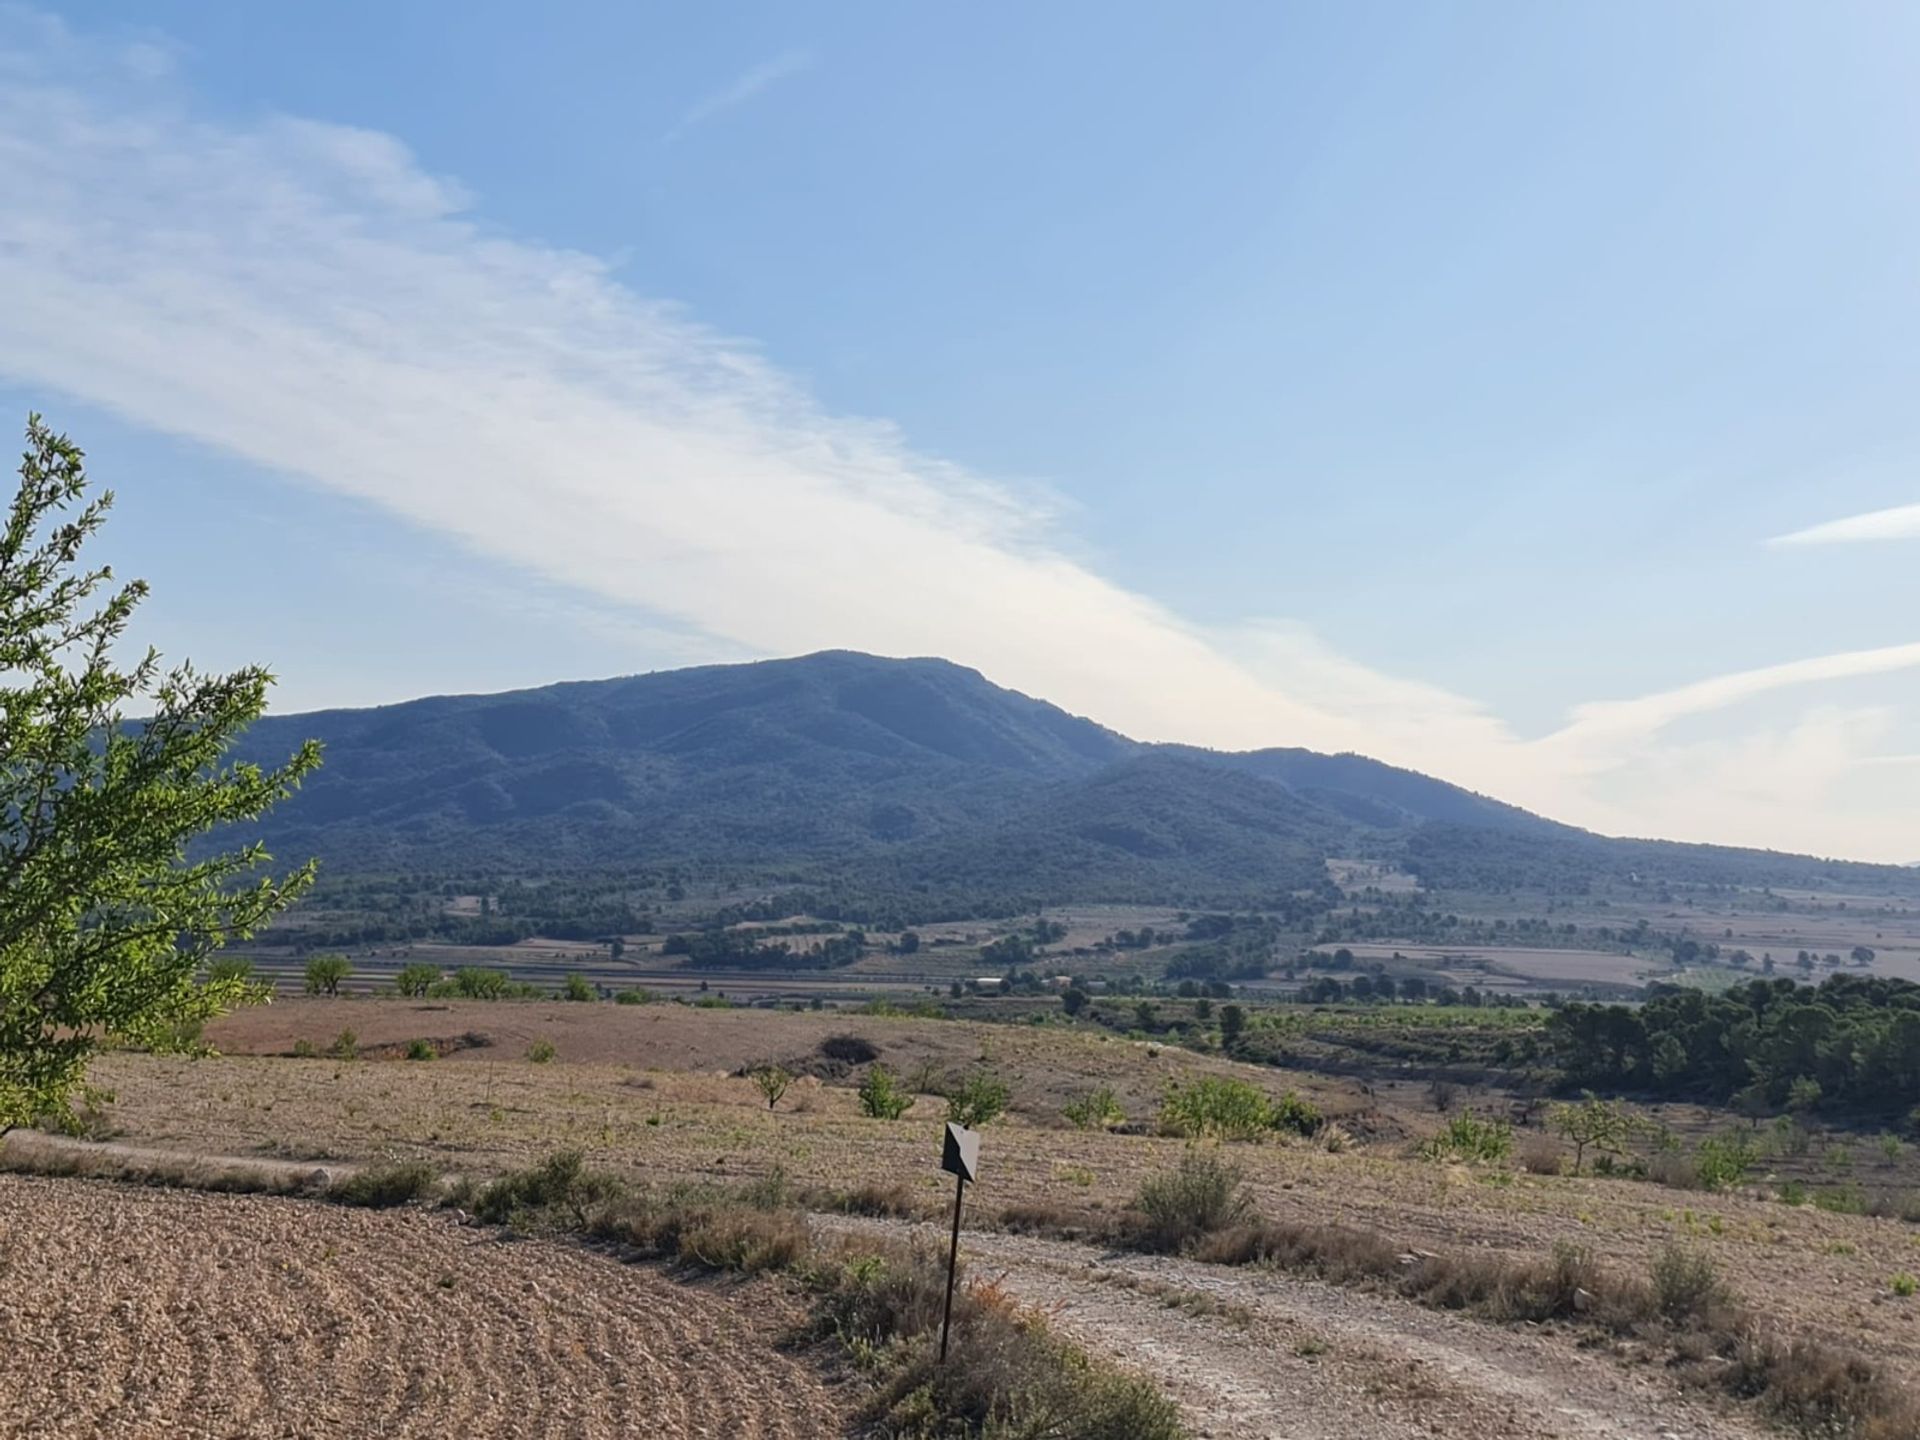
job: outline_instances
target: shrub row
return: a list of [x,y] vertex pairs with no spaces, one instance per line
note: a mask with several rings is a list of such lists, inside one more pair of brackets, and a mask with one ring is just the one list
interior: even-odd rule
[[[1240,1168],[1210,1151],[1189,1151],[1178,1168],[1143,1181],[1127,1215],[1109,1227],[1103,1238],[1140,1249],[1181,1252],[1203,1261],[1230,1265],[1259,1264],[1306,1272],[1339,1284],[1379,1286],[1435,1308],[1470,1311],[1497,1321],[1565,1321],[1665,1344],[1685,1375],[1750,1400],[1801,1433],[1891,1440],[1920,1434],[1920,1405],[1875,1364],[1818,1342],[1770,1333],[1725,1284],[1708,1256],[1674,1244],[1655,1256],[1643,1281],[1601,1267],[1585,1247],[1562,1244],[1546,1257],[1528,1260],[1492,1254],[1404,1252],[1380,1234],[1329,1223],[1272,1220],[1256,1213]],[[1047,1228],[1024,1211],[1006,1221],[1028,1229]]]
[[[943,1257],[934,1250],[898,1245],[816,1248],[797,1194],[780,1171],[740,1188],[693,1185],[639,1189],[586,1166],[580,1152],[565,1152],[484,1185],[456,1187],[449,1197],[480,1219],[535,1233],[578,1233],[649,1256],[726,1272],[788,1272],[809,1290],[817,1331],[842,1343],[876,1378],[870,1418],[894,1436],[1045,1436],[1065,1440],[1180,1440],[1186,1433],[1171,1402],[1148,1382],[1096,1362],[1011,1303],[994,1286],[967,1284],[956,1294],[950,1363],[937,1364],[937,1340],[946,1281]],[[918,1208],[904,1186],[866,1185],[841,1196],[804,1196],[810,1202],[854,1213],[911,1214]]]

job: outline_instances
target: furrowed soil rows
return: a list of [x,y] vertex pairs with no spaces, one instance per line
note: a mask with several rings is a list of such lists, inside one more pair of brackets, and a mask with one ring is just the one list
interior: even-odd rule
[[306,1202],[0,1175],[0,1284],[0,1437],[443,1437],[448,1435],[718,1437],[753,1436],[792,1440],[843,1433],[851,1403],[805,1361],[776,1347],[800,1316],[791,1299],[771,1284],[687,1283],[561,1244],[514,1242],[435,1214],[349,1210]]

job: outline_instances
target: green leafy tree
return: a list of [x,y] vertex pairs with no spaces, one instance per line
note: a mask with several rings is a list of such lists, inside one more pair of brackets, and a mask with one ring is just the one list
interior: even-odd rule
[[[271,676],[257,666],[213,676],[182,666],[164,674],[154,651],[122,669],[113,654],[147,588],[141,580],[118,585],[109,568],[81,568],[79,552],[105,521],[111,493],[89,500],[81,450],[32,416],[18,486],[0,531],[0,1132],[30,1122],[68,1123],[90,1059],[103,1044],[194,1050],[203,1020],[266,995],[247,975],[207,968],[208,956],[231,940],[245,939],[311,882],[311,865],[280,876],[258,874],[269,857],[258,843],[188,859],[188,844],[218,826],[257,819],[319,762],[312,743],[272,770],[226,760],[230,744],[264,709]],[[147,713],[145,721],[127,722],[128,707]]]
[[422,962],[415,962],[404,967],[396,974],[395,983],[400,996],[416,998],[426,996],[434,985],[439,981],[441,972],[438,966]]
[[1227,1004],[1221,1008],[1219,1016],[1222,1048],[1231,1050],[1244,1035],[1247,1023],[1247,1016],[1244,1008],[1237,1004]]
[[1090,1000],[1088,992],[1076,986],[1071,986],[1062,993],[1062,1007],[1067,1016],[1077,1016],[1085,1010]]
[[352,974],[353,968],[349,958],[340,954],[321,954],[310,957],[305,968],[305,990],[308,995],[338,996],[341,984]]
[[584,975],[578,972],[569,972],[565,979],[559,997],[569,1002],[591,1002],[597,998],[594,988]]
[[901,1086],[889,1068],[881,1064],[873,1064],[858,1090],[858,1097],[862,1113],[868,1117],[890,1120],[899,1119],[914,1103],[916,1097]]
[[206,968],[207,979],[212,982],[231,981],[247,982],[253,978],[254,964],[252,960],[242,956],[224,955],[212,959]]
[[456,971],[451,983],[455,994],[463,998],[478,999],[499,999],[506,994],[510,977],[506,971],[477,967],[463,967]]
[[1010,1097],[1009,1086],[1000,1079],[984,1072],[975,1072],[963,1078],[949,1093],[947,1116],[949,1121],[971,1128],[979,1128],[989,1123],[1005,1111]]

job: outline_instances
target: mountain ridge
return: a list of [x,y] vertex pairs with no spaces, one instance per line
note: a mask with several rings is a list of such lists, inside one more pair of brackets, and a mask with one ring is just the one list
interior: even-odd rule
[[707,666],[485,694],[433,696],[377,707],[264,717],[242,739],[237,758],[270,762],[310,735],[326,745],[326,763],[258,832],[281,855],[312,853],[341,869],[561,868],[580,865],[710,863],[858,885],[1028,890],[1050,899],[1257,899],[1318,884],[1328,858],[1360,857],[1406,866],[1430,884],[1459,888],[1576,888],[1607,878],[1701,884],[1870,884],[1920,894],[1915,871],[1767,852],[1598,836],[1426,775],[1355,755],[1279,747],[1243,752],[1139,741],[938,657],[890,659],[837,649],[789,659]]

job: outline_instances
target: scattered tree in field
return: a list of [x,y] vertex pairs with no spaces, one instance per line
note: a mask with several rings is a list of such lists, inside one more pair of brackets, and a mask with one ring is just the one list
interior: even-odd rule
[[971,1128],[979,1128],[989,1123],[1005,1111],[1010,1097],[1009,1088],[1005,1082],[984,1072],[974,1072],[963,1078],[949,1093],[947,1117],[949,1121]]
[[914,1104],[915,1097],[900,1085],[889,1068],[881,1064],[874,1064],[860,1085],[858,1095],[862,1113],[868,1117],[892,1120],[899,1118]]
[[439,967],[425,963],[413,963],[402,968],[395,976],[396,988],[401,996],[416,998],[425,996],[440,979]]
[[210,962],[205,970],[209,982],[250,982],[253,976],[254,964],[252,960],[239,956],[220,956]]
[[1616,1155],[1622,1153],[1634,1130],[1634,1121],[1617,1102],[1601,1100],[1588,1091],[1579,1103],[1555,1104],[1549,1112],[1549,1126],[1576,1147],[1575,1174],[1581,1173],[1585,1150],[1590,1147],[1603,1154]]
[[1062,993],[1062,1008],[1068,1016],[1077,1016],[1085,1010],[1090,1000],[1088,992],[1076,986],[1071,986]]
[[767,1102],[769,1110],[773,1109],[791,1085],[793,1077],[778,1065],[762,1065],[750,1071],[750,1077]]
[[[110,569],[77,569],[83,544],[101,528],[112,494],[88,500],[82,452],[32,416],[18,486],[0,529],[0,1131],[28,1122],[68,1123],[91,1056],[105,1044],[193,1050],[201,1021],[265,995],[245,974],[202,972],[210,955],[228,941],[245,938],[311,883],[310,865],[285,876],[252,878],[269,857],[258,844],[188,862],[188,842],[223,824],[256,819],[318,763],[318,748],[308,744],[274,770],[224,760],[231,743],[263,710],[271,676],[259,667],[206,676],[184,666],[163,674],[152,650],[123,670],[112,656],[147,588],[140,580],[116,587]],[[130,705],[151,717],[134,725],[123,720]]]
[[498,999],[505,995],[509,984],[509,976],[506,971],[479,967],[463,967],[455,972],[452,983],[455,993],[463,998],[480,999]]
[[1112,1130],[1126,1123],[1126,1116],[1113,1089],[1109,1086],[1101,1086],[1069,1102],[1062,1110],[1063,1117],[1076,1128],[1084,1130]]
[[305,968],[305,991],[309,995],[337,996],[344,981],[352,975],[353,967],[347,956],[337,954],[321,954],[310,957]]
[[580,972],[569,972],[562,986],[560,998],[570,1002],[591,1002],[597,998],[594,988]]
[[1786,1107],[1790,1113],[1805,1114],[1818,1106],[1823,1094],[1822,1085],[1810,1076],[1801,1075],[1792,1080],[1788,1086]]
[[1227,1004],[1221,1008],[1219,1017],[1222,1047],[1231,1050],[1245,1033],[1247,1018],[1245,1010],[1239,1004]]

